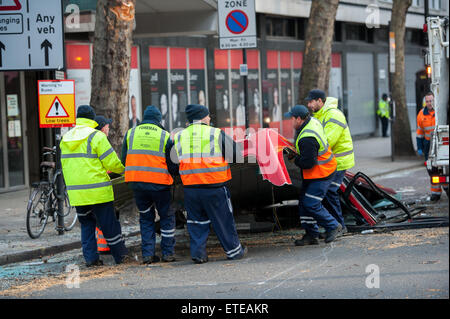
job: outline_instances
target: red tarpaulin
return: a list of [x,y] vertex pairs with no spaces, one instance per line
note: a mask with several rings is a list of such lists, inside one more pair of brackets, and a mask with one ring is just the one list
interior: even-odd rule
[[250,155],[255,156],[264,180],[269,180],[273,185],[280,186],[287,184],[291,185],[292,183],[286,168],[283,157],[283,151],[285,148],[289,148],[295,152],[295,146],[285,138],[272,129],[261,129],[257,133],[249,135],[248,139],[239,141],[243,143],[243,156],[246,157]]

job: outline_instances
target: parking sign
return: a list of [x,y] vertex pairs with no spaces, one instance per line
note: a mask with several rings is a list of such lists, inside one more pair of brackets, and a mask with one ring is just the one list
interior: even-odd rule
[[257,47],[256,32],[255,5],[253,0],[218,0],[219,38],[220,49],[232,49],[253,48]]

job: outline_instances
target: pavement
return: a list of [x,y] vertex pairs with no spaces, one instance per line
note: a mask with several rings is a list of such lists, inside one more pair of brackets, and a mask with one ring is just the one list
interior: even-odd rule
[[[26,229],[26,208],[30,190],[24,190],[0,194],[0,265],[14,263],[39,258],[45,258],[52,255],[81,247],[79,222],[71,231],[58,235],[55,229],[55,224],[50,222],[47,226],[45,232],[37,239],[31,239],[28,235]],[[355,173],[360,171],[372,178],[396,172],[423,166],[423,157],[402,158],[391,161],[391,138],[373,137],[372,138],[358,139],[354,140],[354,146],[356,165],[351,171]],[[120,220],[126,243],[135,241],[139,236],[138,212],[131,202],[127,209],[121,210]],[[186,229],[176,229],[176,235],[177,245],[189,245]],[[161,239],[157,236],[157,242]]]

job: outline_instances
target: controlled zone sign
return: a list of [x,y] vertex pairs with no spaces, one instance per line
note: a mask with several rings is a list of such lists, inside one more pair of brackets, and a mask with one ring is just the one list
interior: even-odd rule
[[254,0],[218,0],[219,38],[219,43],[220,49],[229,49],[252,48],[257,47],[256,29],[255,8]]
[[65,65],[63,19],[62,0],[0,0],[0,71],[31,70],[51,70],[64,69]]
[[41,128],[50,128],[71,127],[75,126],[75,80],[39,80],[38,83],[39,120]]

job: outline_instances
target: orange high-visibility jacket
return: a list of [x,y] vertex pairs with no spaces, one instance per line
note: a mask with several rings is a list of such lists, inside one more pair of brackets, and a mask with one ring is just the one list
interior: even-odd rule
[[152,124],[143,124],[131,129],[127,133],[127,143],[128,147],[125,166],[125,182],[143,182],[167,185],[173,184],[173,179],[168,170],[165,152],[167,142],[169,138],[169,133],[165,131],[156,125]]
[[429,112],[427,107],[425,107],[418,113],[417,118],[417,131],[416,129],[417,138],[424,138],[429,141],[431,139],[431,135],[434,130],[435,126],[435,112],[434,110],[430,112]]
[[303,138],[308,137],[314,137],[317,141],[319,145],[319,148],[317,160],[318,164],[310,169],[302,169],[304,179],[317,179],[324,178],[329,176],[336,170],[337,166],[337,162],[334,156],[328,143],[322,126],[320,122],[316,118],[312,118],[309,122],[302,130],[299,134],[296,141],[296,147],[298,154],[302,153],[298,146],[298,142]]

